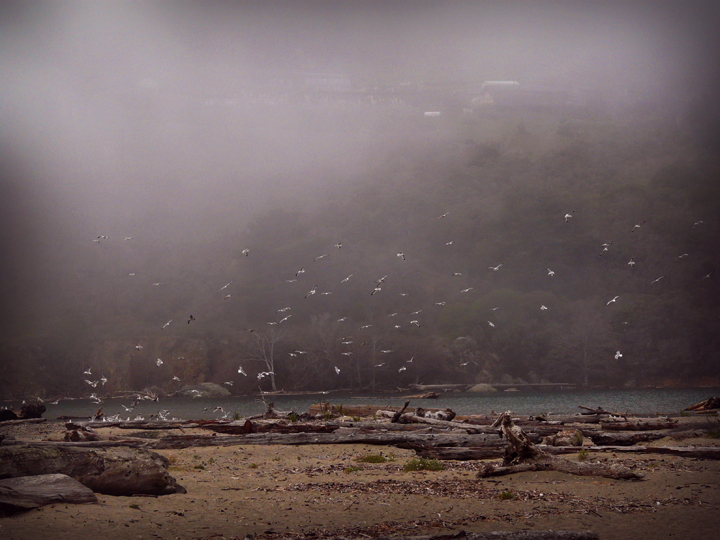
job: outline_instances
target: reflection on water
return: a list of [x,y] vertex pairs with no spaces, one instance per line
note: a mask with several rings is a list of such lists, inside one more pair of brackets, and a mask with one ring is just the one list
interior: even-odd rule
[[[500,392],[489,395],[470,393],[444,393],[437,399],[411,399],[411,406],[421,406],[427,408],[450,408],[460,415],[481,414],[510,410],[517,414],[538,414],[543,413],[572,414],[580,412],[579,405],[590,407],[602,407],[607,410],[637,414],[677,414],[684,408],[713,396],[720,396],[720,388],[702,388],[698,389],[586,390],[570,390],[555,392]],[[139,415],[146,418],[163,410],[169,411],[167,418],[192,419],[213,419],[223,417],[222,411],[213,412],[214,407],[222,407],[232,419],[236,413],[240,418],[264,413],[266,407],[258,396],[238,396],[221,398],[160,398],[158,402],[143,401],[131,412],[126,411],[123,406],[131,406],[132,399],[109,399],[98,405],[89,400],[61,400],[56,406],[46,403],[47,411],[44,416],[50,420],[63,416],[76,417],[91,417],[100,406],[107,416],[118,414],[124,419],[132,419]],[[274,403],[277,410],[284,411],[306,412],[312,404],[328,401],[335,405],[349,405],[402,406],[407,397],[398,395],[316,394],[295,396],[283,395],[265,396],[266,401]],[[6,404],[19,411],[20,403]]]

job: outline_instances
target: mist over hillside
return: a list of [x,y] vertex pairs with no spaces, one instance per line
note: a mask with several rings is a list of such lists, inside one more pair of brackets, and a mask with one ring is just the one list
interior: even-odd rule
[[[0,333],[0,397],[87,395],[86,370],[108,377],[103,392],[154,387],[170,393],[185,384],[232,381],[234,394],[264,390],[392,389],[420,382],[565,382],[583,385],[707,384],[718,381],[718,200],[717,52],[710,32],[718,11],[701,3],[620,4],[519,2],[300,2],[186,5],[99,3],[10,3],[2,8],[2,67],[0,182],[0,301],[7,316]],[[486,81],[514,82],[512,88]]]

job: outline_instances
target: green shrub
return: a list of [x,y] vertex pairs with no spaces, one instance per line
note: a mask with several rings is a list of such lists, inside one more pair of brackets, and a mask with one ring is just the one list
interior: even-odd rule
[[361,467],[357,466],[350,466],[346,468],[345,469],[345,473],[351,473],[360,471],[365,470]]
[[368,454],[368,455],[357,457],[356,460],[357,461],[365,463],[384,463],[388,461],[386,457],[381,454]]
[[502,491],[497,497],[501,500],[511,500],[515,498],[515,494],[511,491],[507,490],[509,491]]
[[442,463],[434,459],[418,458],[414,458],[405,464],[403,468],[405,472],[414,471],[427,470],[432,471],[436,471],[445,470],[446,466]]
[[589,451],[588,450],[584,448],[585,449],[580,450],[578,454],[578,460],[580,461],[584,461],[587,459],[589,455]]

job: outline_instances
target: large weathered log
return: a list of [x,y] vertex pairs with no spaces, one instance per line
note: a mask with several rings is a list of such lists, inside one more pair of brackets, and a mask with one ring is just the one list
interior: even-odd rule
[[437,429],[426,425],[418,424],[396,424],[381,422],[349,422],[339,421],[330,425],[338,426],[341,429],[347,428],[359,430],[362,432],[381,432],[394,431],[415,432],[419,432]]
[[0,512],[5,511],[10,512],[35,508],[54,503],[75,504],[82,504],[97,503],[98,501],[93,491],[76,480],[64,474],[44,474],[40,475],[17,477],[0,480]]
[[449,429],[459,429],[471,434],[484,433],[490,433],[496,430],[488,426],[474,426],[470,424],[452,421],[438,419],[418,416],[413,414],[405,414],[401,416],[404,423],[419,423],[428,424]]
[[720,409],[720,398],[716,397],[709,397],[709,398],[701,402],[688,407],[684,410],[689,411],[706,411]]
[[621,479],[638,479],[643,477],[642,473],[637,473],[624,466],[612,464],[600,464],[569,461],[549,454],[533,444],[519,426],[514,425],[510,411],[500,415],[493,425],[499,427],[508,440],[508,445],[501,465],[485,463],[478,472],[478,477],[483,477],[511,474],[518,472],[551,470],[586,476],[600,476]]
[[588,435],[595,445],[602,446],[612,445],[619,446],[630,446],[642,442],[648,442],[660,439],[666,437],[667,433],[652,431],[630,432],[609,432],[598,431]]
[[605,410],[601,407],[599,407],[593,408],[581,405],[578,405],[578,408],[582,409],[589,412],[584,412],[580,414],[586,415],[588,414],[605,415],[610,415],[615,414]]
[[66,422],[65,427],[69,430],[74,430],[86,428],[98,429],[101,428],[118,428],[123,429],[146,430],[181,429],[181,428],[202,427],[204,422],[195,420],[181,421],[162,421],[157,421],[94,421],[78,422],[74,421]]
[[678,421],[673,419],[634,419],[636,420],[614,422],[604,421],[600,423],[602,429],[609,431],[643,431],[667,429],[675,429],[678,425]]
[[148,439],[142,438],[125,437],[103,441],[89,441],[85,440],[77,441],[40,441],[20,439],[21,440],[11,439],[2,441],[2,446],[28,446],[40,448],[62,447],[73,448],[114,448],[118,447],[135,448],[145,448],[148,443]]
[[616,479],[633,480],[639,480],[645,476],[641,473],[633,471],[627,467],[617,464],[595,463],[575,462],[545,454],[532,460],[506,466],[494,466],[488,463],[483,463],[477,474],[479,478],[494,476],[500,476],[530,471],[555,471],[584,476],[598,476]]
[[591,446],[593,447],[586,447],[590,450],[595,451],[634,453],[663,454],[702,459],[711,459],[716,460],[720,459],[720,447],[677,447],[661,446],[657,447],[639,446],[632,446],[628,447],[622,446]]
[[[288,434],[264,433],[243,435],[215,436],[172,435],[156,440],[149,440],[146,444],[146,448],[165,449],[174,449],[190,447],[246,445],[277,445],[340,444],[365,444],[395,446],[403,448],[414,449],[430,445],[461,446],[480,446],[486,435],[446,434],[395,432],[383,433],[373,432],[365,433],[360,430],[343,429],[332,433],[292,433]],[[494,438],[493,444],[497,444],[498,439]]]
[[541,531],[536,531],[524,530],[522,531],[495,531],[475,533],[466,533],[462,532],[456,535],[416,536],[406,537],[394,536],[376,537],[376,540],[447,540],[451,538],[455,540],[599,540],[598,535],[592,531],[557,531],[553,530]]
[[[688,447],[666,446],[657,447],[639,446],[557,446],[539,446],[544,453],[553,455],[570,454],[576,454],[583,450],[594,452],[604,452],[671,455],[690,458],[720,460],[720,447]],[[491,459],[503,457],[505,447],[488,443],[482,446],[464,447],[453,447],[434,445],[418,445],[414,448],[421,457],[443,460],[452,460],[465,461]]]
[[211,423],[200,426],[201,427],[218,433],[231,434],[263,433],[331,433],[340,428],[337,424],[318,424],[275,422],[251,422],[247,420],[222,424],[218,423]]
[[23,446],[0,446],[0,478],[4,478],[55,473],[66,474],[96,492],[111,495],[125,495],[146,494],[161,495],[186,492],[167,471],[168,459],[154,452],[124,448],[102,449],[93,449],[62,446],[44,446],[27,445]]
[[2,421],[1,426],[10,426],[20,424],[26,424],[43,423],[48,420],[44,418],[29,418],[27,419],[22,419],[8,420]]
[[[469,461],[502,458],[505,450],[504,446],[494,445],[479,447],[454,447],[432,446],[416,449],[417,453],[422,457],[443,460],[448,460]],[[542,450],[547,453],[552,454],[576,454],[585,447],[568,446],[562,447],[551,447],[543,446]]]

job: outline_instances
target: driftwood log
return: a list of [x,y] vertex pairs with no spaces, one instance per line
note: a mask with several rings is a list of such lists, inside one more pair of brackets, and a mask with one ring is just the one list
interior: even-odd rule
[[31,509],[54,503],[75,504],[82,504],[97,503],[98,501],[93,491],[76,480],[64,474],[44,474],[40,475],[19,477],[0,480],[0,513],[11,513],[17,511]]
[[0,478],[10,478],[43,474],[59,473],[68,475],[95,492],[111,495],[132,495],[141,494],[162,495],[187,492],[168,472],[168,459],[154,452],[124,448],[98,449],[58,446],[64,443],[57,443],[53,446],[36,445],[8,446],[0,446]]
[[592,433],[589,437],[595,445],[631,446],[641,442],[649,442],[666,437],[667,433],[655,431],[625,432],[607,432],[599,431]]
[[402,536],[382,537],[376,537],[376,540],[483,540],[599,540],[599,536],[592,531],[557,531],[553,530],[541,531],[526,531],[497,531],[474,533],[466,533],[463,531],[457,534],[451,535],[423,536],[401,537]]
[[[424,448],[419,448],[415,451],[422,457],[430,459],[445,460],[470,461],[502,458],[504,455],[505,447],[489,446],[469,447],[456,447],[428,446]],[[589,449],[593,447],[561,446],[556,447],[550,446],[542,446],[541,449],[544,453],[556,455],[563,454],[575,454],[584,449]]]
[[28,424],[43,423],[48,420],[44,418],[32,418],[30,419],[17,419],[7,420],[0,422],[0,426],[4,427],[7,426],[11,426],[21,424]]
[[521,428],[513,423],[511,412],[502,413],[493,425],[498,427],[507,439],[508,443],[502,463],[498,464],[484,463],[478,473],[479,478],[512,474],[519,472],[551,470],[584,476],[599,476],[618,479],[641,479],[643,475],[623,466],[615,464],[575,462],[553,456],[533,444]]
[[709,397],[709,398],[701,402],[686,408],[685,411],[704,412],[708,411],[712,411],[720,409],[720,398],[716,397]]
[[397,423],[403,415],[404,411],[409,407],[410,401],[406,401],[403,407],[393,415],[391,419],[391,423]]
[[656,447],[640,446],[631,446],[627,447],[619,446],[592,446],[587,449],[591,451],[597,451],[621,453],[635,453],[662,454],[701,459],[711,459],[716,460],[720,459],[720,447],[705,447],[689,446],[685,447],[661,446]]
[[639,419],[628,421],[613,422],[607,421],[603,421],[599,424],[603,430],[610,431],[644,431],[668,429],[673,429],[677,427],[678,421],[674,419],[659,418],[657,419]]

